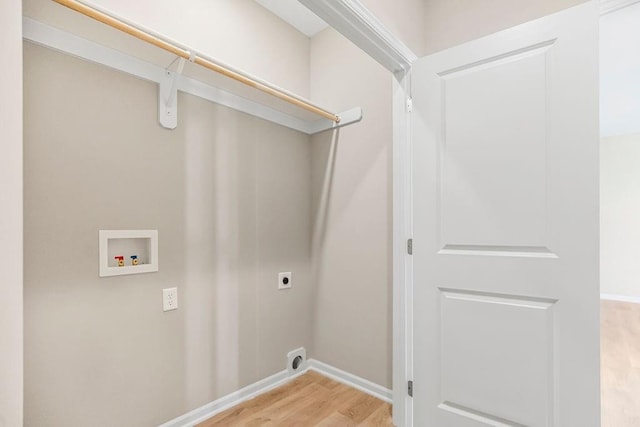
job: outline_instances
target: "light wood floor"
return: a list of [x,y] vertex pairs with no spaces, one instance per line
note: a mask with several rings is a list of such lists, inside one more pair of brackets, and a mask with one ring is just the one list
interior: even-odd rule
[[276,426],[317,427],[382,426],[393,426],[391,419],[391,405],[364,393],[313,372],[309,372],[284,385],[221,413],[198,425],[198,427],[225,426]]
[[602,300],[601,305],[601,386],[602,408],[602,427],[635,427],[640,426],[640,304],[628,303]]

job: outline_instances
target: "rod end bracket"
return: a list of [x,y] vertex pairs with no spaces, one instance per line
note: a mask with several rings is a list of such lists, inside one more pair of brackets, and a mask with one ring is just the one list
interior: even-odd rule
[[174,84],[177,77],[176,73],[167,70],[159,83],[158,104],[159,108],[158,113],[159,124],[166,129],[175,129],[177,126],[177,117],[178,113],[177,102],[177,89],[175,84]]

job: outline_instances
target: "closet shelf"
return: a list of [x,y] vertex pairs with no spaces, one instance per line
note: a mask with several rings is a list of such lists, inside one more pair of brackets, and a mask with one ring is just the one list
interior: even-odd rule
[[[92,6],[72,0],[55,0],[39,7],[30,7],[29,1],[25,2],[23,13],[32,17],[23,16],[23,38],[28,41],[91,61],[157,83],[159,87],[159,121],[162,126],[173,130],[177,125],[177,90],[182,91],[308,134],[312,134],[358,122],[362,117],[361,108],[355,108],[336,114],[288,91],[198,53],[179,43],[145,29]],[[70,8],[61,7],[58,2]]]

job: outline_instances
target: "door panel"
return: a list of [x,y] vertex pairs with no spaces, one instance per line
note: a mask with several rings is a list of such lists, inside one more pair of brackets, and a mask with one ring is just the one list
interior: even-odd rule
[[485,425],[590,427],[599,425],[598,156],[598,77],[597,46],[598,10],[596,2],[590,2],[419,60],[412,69],[414,106],[413,121],[414,280],[413,321],[414,420],[416,426],[481,426]]
[[473,408],[482,408],[487,418],[492,414],[498,414],[506,420],[518,420],[525,425],[545,425],[550,413],[548,396],[553,393],[550,374],[552,366],[553,339],[552,318],[555,301],[531,299],[507,295],[440,289],[440,334],[442,338],[441,392],[443,409],[451,407],[466,410]]
[[[441,185],[443,246],[544,247],[546,231],[546,187],[547,97],[546,60],[547,46],[523,52],[510,53],[504,57],[494,58],[479,64],[471,64],[438,73],[441,80],[443,108],[442,125]],[[504,123],[507,116],[510,123]]]

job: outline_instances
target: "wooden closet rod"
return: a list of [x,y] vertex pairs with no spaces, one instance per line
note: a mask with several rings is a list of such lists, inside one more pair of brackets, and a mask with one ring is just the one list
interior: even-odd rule
[[319,115],[336,123],[340,122],[339,116],[314,105],[307,101],[256,80],[239,72],[230,69],[213,61],[191,53],[190,51],[140,29],[108,14],[84,4],[76,0],[53,0],[56,2],[82,14],[137,38],[211,70],[271,95],[284,101]]

